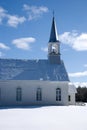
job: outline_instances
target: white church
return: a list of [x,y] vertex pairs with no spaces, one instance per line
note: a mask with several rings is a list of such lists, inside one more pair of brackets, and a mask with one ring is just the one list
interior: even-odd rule
[[25,60],[19,59],[21,60],[15,59],[0,59],[0,106],[23,106],[36,105],[34,106],[41,105],[74,105],[75,103],[75,99],[76,89],[74,85],[70,82],[64,63],[61,59],[60,48],[60,42],[58,38],[57,30],[54,17],[53,15],[51,31],[49,40],[48,45],[48,59],[30,60]]

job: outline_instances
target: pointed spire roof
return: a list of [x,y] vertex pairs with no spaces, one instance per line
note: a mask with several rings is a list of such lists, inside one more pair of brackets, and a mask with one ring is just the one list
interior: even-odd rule
[[55,21],[54,14],[53,12],[53,16],[52,23],[51,30],[49,42],[58,42],[59,41],[58,38],[57,30]]

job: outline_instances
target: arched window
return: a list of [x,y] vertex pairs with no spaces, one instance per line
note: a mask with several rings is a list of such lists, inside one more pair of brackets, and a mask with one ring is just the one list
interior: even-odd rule
[[42,99],[42,93],[41,88],[37,88],[36,96],[36,100],[39,101],[43,100]]
[[56,101],[61,101],[61,90],[62,89],[58,88],[56,90]]
[[22,99],[22,90],[19,86],[16,90],[16,101],[21,101]]
[[68,96],[68,100],[70,103],[71,99],[71,96],[69,94]]

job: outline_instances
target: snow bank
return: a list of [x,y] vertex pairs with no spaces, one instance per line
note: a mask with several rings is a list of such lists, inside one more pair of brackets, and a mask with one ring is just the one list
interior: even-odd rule
[[0,109],[0,130],[87,130],[87,106],[50,106],[46,107],[34,107],[24,108],[6,109]]

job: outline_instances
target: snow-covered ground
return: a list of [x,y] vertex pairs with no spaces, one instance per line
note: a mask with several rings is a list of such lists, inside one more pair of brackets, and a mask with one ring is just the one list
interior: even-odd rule
[[85,106],[46,106],[38,107],[20,108],[4,109],[0,109],[0,130],[87,130],[87,105]]

